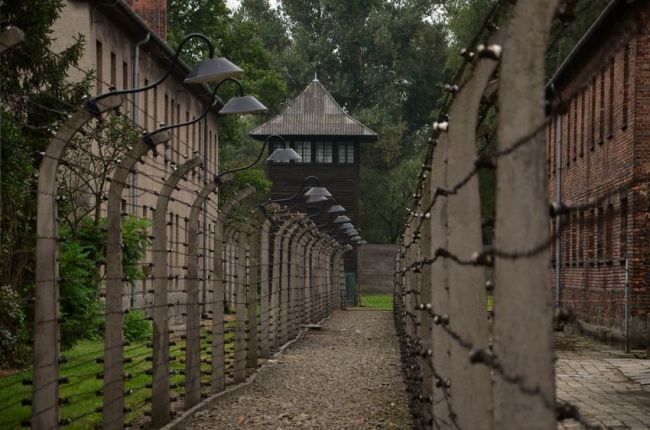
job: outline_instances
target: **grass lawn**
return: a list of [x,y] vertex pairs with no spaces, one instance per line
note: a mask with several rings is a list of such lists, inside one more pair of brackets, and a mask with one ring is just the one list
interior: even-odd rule
[[361,295],[361,306],[376,309],[388,310],[392,310],[393,306],[393,297],[392,293],[388,293],[384,294],[369,294]]
[[[92,429],[101,423],[101,413],[95,411],[102,403],[102,378],[103,364],[96,361],[103,356],[103,340],[82,342],[62,354],[68,362],[61,364],[60,371],[61,377],[68,377],[68,382],[60,385],[60,396],[63,401],[61,408],[61,421],[67,424],[65,429]],[[146,411],[150,411],[150,402],[151,390],[147,385],[151,383],[152,376],[145,373],[152,368],[151,356],[152,350],[145,342],[134,342],[124,348],[126,361],[124,371],[128,375],[125,382],[126,397],[125,404],[127,410],[126,419],[127,424],[142,417]],[[0,429],[21,429],[21,422],[29,419],[31,411],[30,402],[32,385],[24,385],[23,381],[31,381],[31,369],[0,378]],[[173,386],[172,396],[183,393],[184,376],[180,373],[184,368],[184,341],[177,340],[175,346],[170,347],[172,360],[170,367],[173,373],[170,379]],[[210,342],[209,337],[203,332],[202,347],[202,358],[209,358]],[[208,384],[211,365],[202,363],[202,383]],[[232,353],[234,333],[227,333],[225,337],[227,354]],[[235,325],[230,322],[227,326]]]

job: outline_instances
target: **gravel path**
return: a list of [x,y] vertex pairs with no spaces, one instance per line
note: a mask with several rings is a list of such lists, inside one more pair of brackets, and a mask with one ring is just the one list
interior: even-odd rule
[[393,329],[392,314],[386,311],[349,310],[335,312],[329,321],[325,322],[321,331],[312,331],[285,351],[277,360],[270,360],[259,372],[254,382],[238,394],[222,400],[194,417],[185,428],[190,429],[404,429],[410,428],[405,389],[401,379],[398,348]]

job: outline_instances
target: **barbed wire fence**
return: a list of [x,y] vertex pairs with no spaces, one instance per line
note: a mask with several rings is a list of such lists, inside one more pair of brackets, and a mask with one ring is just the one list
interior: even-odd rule
[[[92,169],[98,157],[98,144],[80,145],[77,140],[107,133],[103,126],[113,118],[125,118],[125,97],[110,96],[100,103],[101,114],[97,117],[72,105],[73,116],[61,111],[57,129],[31,129],[51,136],[49,148],[42,154],[41,167],[36,181],[38,188],[36,289],[34,296],[24,299],[35,306],[35,358],[32,368],[1,382],[0,428],[129,428],[160,427],[201,400],[243,380],[260,365],[259,358],[268,358],[301,332],[302,324],[315,323],[343,305],[342,246],[317,229],[305,215],[276,207],[266,217],[242,203],[256,193],[252,186],[233,192],[229,200],[219,197],[233,179],[225,176],[217,185],[203,181],[202,168],[209,179],[219,174],[202,165],[202,154],[190,152],[189,132],[158,133],[153,144],[137,138],[107,157],[105,178]],[[90,178],[100,184],[100,214],[108,217],[105,259],[101,267],[105,345],[100,348],[96,342],[67,358],[61,347],[61,301],[76,299],[59,291],[63,280],[59,273],[59,205],[72,205],[97,197],[97,190],[91,190]],[[121,267],[123,250],[122,221],[131,217],[144,222],[139,225],[147,238],[142,261],[142,278],[131,284]],[[124,336],[123,325],[128,318],[153,328],[152,339],[129,341]],[[77,201],[70,202],[61,181],[79,185]],[[202,200],[206,202],[208,225],[201,225]],[[205,228],[209,237],[207,248],[198,239]],[[151,124],[156,118],[140,107],[139,116],[146,116]],[[133,174],[139,175],[137,184],[130,180]],[[281,228],[288,222],[294,227],[290,230]],[[52,94],[58,105],[67,104]],[[200,291],[205,280],[208,289]]]
[[[558,420],[573,419],[587,429],[596,428],[583,419],[576,405],[556,402],[555,387],[553,322],[570,317],[561,307],[554,312],[550,248],[562,231],[562,223],[551,232],[551,219],[572,216],[586,207],[595,208],[599,202],[554,207],[549,203],[545,133],[551,116],[566,109],[562,101],[545,101],[544,61],[552,22],[569,17],[575,1],[519,0],[515,2],[496,2],[468,48],[461,53],[465,60],[454,81],[448,85],[438,120],[433,125],[433,136],[419,176],[402,237],[395,255],[394,315],[414,429],[556,429]],[[496,172],[496,217],[493,245],[484,246],[478,173],[489,170]],[[485,125],[489,110],[496,112],[496,150],[480,147],[479,125]],[[498,28],[505,16],[508,22]],[[636,184],[625,184],[627,190]]]

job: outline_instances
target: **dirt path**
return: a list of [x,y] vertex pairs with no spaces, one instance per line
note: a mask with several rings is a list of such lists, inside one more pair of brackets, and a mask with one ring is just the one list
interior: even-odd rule
[[237,395],[230,397],[199,413],[186,425],[188,429],[410,429],[406,395],[400,372],[399,354],[390,312],[380,311],[350,310],[336,312],[320,331],[312,331],[282,354],[277,361],[272,360],[261,370],[252,384]]

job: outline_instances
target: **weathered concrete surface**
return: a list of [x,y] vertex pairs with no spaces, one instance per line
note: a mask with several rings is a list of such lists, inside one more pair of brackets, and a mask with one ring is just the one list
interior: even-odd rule
[[[630,357],[590,340],[573,336],[559,339],[556,366],[558,403],[567,402],[577,406],[584,420],[591,425],[607,429],[618,429],[647,430],[650,426],[650,361]],[[558,425],[558,429],[584,429],[582,425],[571,419]]]
[[396,245],[390,244],[366,244],[358,248],[358,284],[360,293],[392,293],[393,289],[394,262]]
[[199,413],[185,427],[192,430],[208,429],[410,429],[405,389],[402,383],[397,343],[395,338],[391,313],[384,311],[335,311],[329,322],[325,322],[321,330],[308,332],[305,338],[292,346],[276,360],[271,360],[261,370],[253,383],[237,395],[230,397]]

